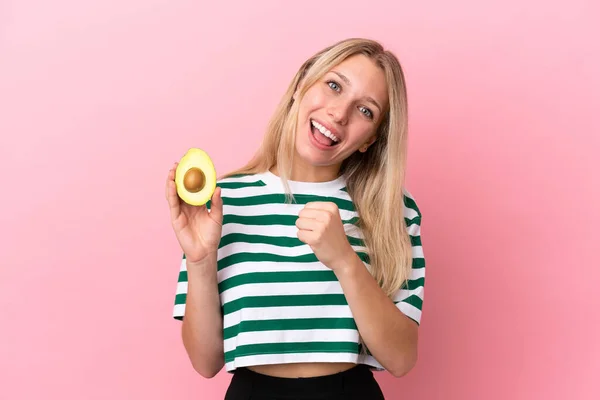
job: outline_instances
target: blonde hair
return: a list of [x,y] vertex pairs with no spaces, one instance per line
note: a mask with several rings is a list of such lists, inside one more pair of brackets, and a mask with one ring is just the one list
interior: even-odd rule
[[[391,52],[385,50],[380,43],[367,39],[354,38],[341,41],[320,51],[304,62],[289,85],[268,126],[261,146],[253,158],[244,166],[223,176],[265,172],[275,166],[290,196],[287,181],[291,175],[299,103],[306,90],[332,68],[350,56],[361,54],[370,57],[385,73],[388,86],[389,104],[377,133],[377,139],[365,153],[356,152],[343,162],[340,172],[345,176],[346,188],[354,203],[359,217],[358,223],[363,235],[363,240],[367,248],[371,273],[385,293],[390,297],[408,280],[412,264],[411,244],[404,218],[404,188],[407,146],[407,97],[404,76],[399,62]],[[299,89],[298,98],[294,101],[294,93]]]

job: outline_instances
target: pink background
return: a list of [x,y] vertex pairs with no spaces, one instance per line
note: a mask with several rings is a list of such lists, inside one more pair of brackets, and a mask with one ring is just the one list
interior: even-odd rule
[[0,399],[221,399],[231,376],[223,372],[212,380],[204,380],[192,370],[180,340],[180,323],[171,318],[180,252],[170,226],[163,185],[168,168],[192,145],[208,150],[221,173],[240,165],[256,149],[266,123],[292,75],[303,60],[319,48],[351,35],[378,38],[400,56],[408,81],[411,123],[409,186],[424,213],[423,240],[429,266],[418,365],[407,377],[398,380],[382,373],[377,376],[389,399],[600,399],[599,295],[593,293],[599,282],[599,214],[600,86],[599,5],[594,1],[388,1],[218,2],[139,0],[54,1],[6,0],[0,3],[0,210],[2,239],[0,243]]

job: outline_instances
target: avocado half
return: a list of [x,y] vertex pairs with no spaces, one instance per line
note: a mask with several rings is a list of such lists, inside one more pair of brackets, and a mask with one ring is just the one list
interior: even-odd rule
[[216,171],[213,162],[206,152],[197,148],[190,148],[180,160],[175,173],[175,181],[178,195],[185,203],[195,206],[199,206],[203,205],[209,201],[216,187]]

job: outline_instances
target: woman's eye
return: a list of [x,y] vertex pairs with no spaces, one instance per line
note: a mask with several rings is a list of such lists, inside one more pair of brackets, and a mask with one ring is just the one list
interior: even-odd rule
[[332,89],[337,91],[338,89],[339,91],[339,85],[335,82],[331,81],[329,82],[328,83],[328,84]]
[[364,114],[369,118],[372,118],[373,114],[372,113],[369,109],[364,107],[360,107],[360,111]]

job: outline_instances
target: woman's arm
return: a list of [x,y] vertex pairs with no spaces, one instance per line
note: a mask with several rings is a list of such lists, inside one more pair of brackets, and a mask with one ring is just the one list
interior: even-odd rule
[[201,264],[187,264],[188,284],[185,312],[182,328],[182,338],[184,345],[194,369],[205,378],[212,378],[221,370],[224,364],[223,338],[222,334],[223,324],[217,280],[216,255]]
[[404,375],[411,370],[416,363],[417,355],[418,324],[403,313],[389,297],[384,293],[348,241],[337,205],[332,202],[308,202],[300,212],[296,222],[298,239],[309,245],[319,260],[336,274],[359,331],[372,355],[377,359],[384,368],[397,377]]
[[403,376],[413,368],[417,360],[418,324],[405,315],[381,289],[356,253],[352,252],[350,257],[337,267],[334,271],[342,287],[345,296],[357,325],[358,329],[370,352],[381,364],[387,370],[393,375],[397,377]]

